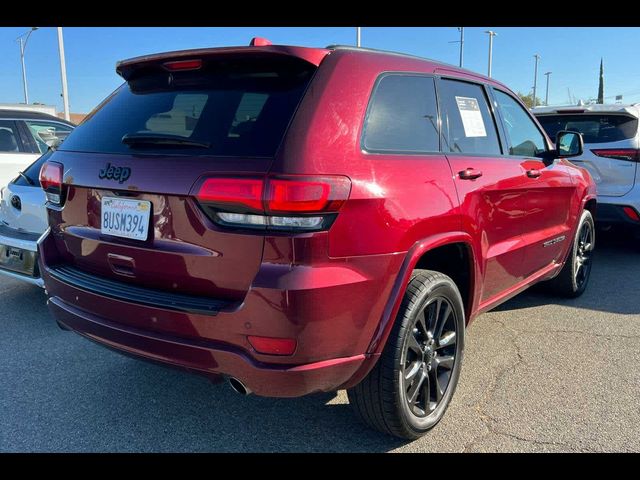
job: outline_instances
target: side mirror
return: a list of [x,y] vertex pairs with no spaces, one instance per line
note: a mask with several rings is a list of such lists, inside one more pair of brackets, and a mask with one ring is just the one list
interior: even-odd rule
[[565,158],[574,157],[582,155],[584,147],[583,139],[580,133],[569,131],[559,131],[556,136],[556,141],[555,143],[556,147],[555,156],[558,158]]

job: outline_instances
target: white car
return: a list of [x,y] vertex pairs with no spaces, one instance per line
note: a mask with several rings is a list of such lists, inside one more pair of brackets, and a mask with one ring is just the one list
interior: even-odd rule
[[581,132],[584,142],[584,152],[582,156],[571,158],[571,162],[588,169],[597,186],[598,204],[595,221],[601,226],[625,226],[640,239],[640,170],[638,166],[640,159],[640,104],[627,105],[619,104],[595,104],[586,106],[539,107],[532,110],[540,123],[552,139],[558,131],[567,130]]
[[48,227],[45,205],[45,196],[39,184],[39,170],[46,156],[42,156],[49,148],[64,140],[73,129],[73,124],[45,114],[34,112],[0,110],[0,185],[8,185],[0,189],[0,274],[20,279],[36,285],[43,286],[37,267],[37,243]]

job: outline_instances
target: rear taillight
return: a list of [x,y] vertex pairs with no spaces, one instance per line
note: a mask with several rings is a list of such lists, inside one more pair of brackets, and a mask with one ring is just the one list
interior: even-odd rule
[[335,219],[337,213],[349,196],[351,187],[349,178],[341,176],[277,176],[264,178],[246,178],[218,177],[205,179],[197,191],[196,197],[210,218],[220,224],[228,226],[291,231],[317,231],[329,228]]
[[591,150],[596,156],[618,159],[632,161],[640,161],[640,150],[636,149],[593,149]]
[[47,199],[51,204],[58,205],[62,203],[63,166],[63,165],[57,162],[45,162],[40,171],[40,176],[39,178],[41,186],[45,193]]
[[626,206],[628,207],[623,207],[623,210],[627,217],[636,222],[640,221],[640,216],[636,211],[636,210],[631,207]]

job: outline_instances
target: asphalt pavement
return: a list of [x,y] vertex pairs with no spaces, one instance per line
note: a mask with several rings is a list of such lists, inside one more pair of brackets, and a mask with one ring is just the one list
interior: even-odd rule
[[414,442],[401,441],[367,429],[352,415],[345,393],[314,395],[297,399],[272,399],[237,395],[225,384],[213,384],[204,378],[120,355],[76,335],[59,329],[48,314],[43,290],[0,277],[0,451],[7,452],[381,452],[640,451],[640,251],[626,242],[599,239],[590,285],[581,299],[568,300],[533,291],[525,292],[495,310],[479,317],[468,330],[463,368],[457,392],[443,420],[426,436]]

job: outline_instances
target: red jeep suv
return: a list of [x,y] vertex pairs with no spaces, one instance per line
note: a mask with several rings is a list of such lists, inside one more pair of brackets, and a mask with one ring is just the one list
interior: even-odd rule
[[308,48],[272,45],[260,39],[247,47],[214,48],[149,55],[117,63],[117,72],[125,81],[49,157],[41,170],[41,182],[47,196],[50,230],[40,243],[40,266],[49,298],[47,304],[60,326],[122,352],[180,367],[218,379],[227,378],[237,392],[284,398],[345,388],[357,414],[372,427],[403,438],[418,438],[441,419],[454,393],[462,362],[465,328],[475,317],[541,280],[553,280],[555,292],[577,297],[588,283],[594,239],[595,186],[587,173],[564,159],[581,153],[582,138],[574,132],[559,132],[555,148],[531,114],[507,87],[489,78],[440,63],[402,54],[347,47]]

